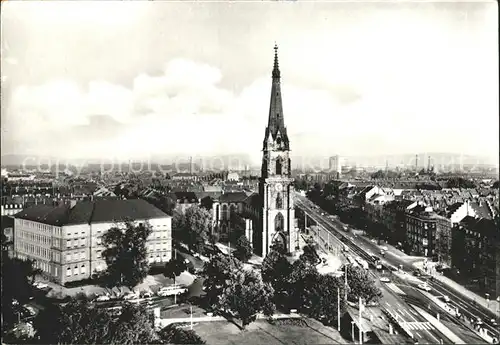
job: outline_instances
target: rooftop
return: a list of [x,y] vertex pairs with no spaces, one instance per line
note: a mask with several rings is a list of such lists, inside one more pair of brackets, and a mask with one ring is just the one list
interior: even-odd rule
[[136,220],[142,220],[171,217],[146,201],[139,199],[122,200],[116,199],[114,200],[104,200],[86,201],[80,202],[73,206],[67,205],[56,206],[38,205],[28,208],[16,214],[14,218],[29,220],[46,224],[59,226],[68,225],[85,224],[123,221],[127,219]]

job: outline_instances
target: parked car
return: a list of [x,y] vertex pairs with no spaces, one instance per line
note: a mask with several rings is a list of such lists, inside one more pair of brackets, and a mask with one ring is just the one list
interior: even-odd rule
[[37,313],[35,309],[31,306],[27,305],[25,305],[23,306],[23,310],[25,310],[28,314],[30,316],[35,316]]
[[187,287],[186,287],[182,285],[171,285],[173,286],[163,287],[158,291],[158,296],[165,297],[165,296],[169,296],[178,295],[184,293],[188,291]]
[[447,303],[449,303],[451,301],[449,297],[447,295],[443,295],[441,298]]
[[141,293],[141,297],[144,298],[151,298],[153,295],[154,294],[150,291],[142,291]]
[[137,293],[133,292],[127,292],[123,297],[124,300],[130,300],[137,299],[139,297]]
[[422,274],[421,273],[419,270],[415,270],[413,273],[413,275],[417,277],[421,277]]
[[421,284],[417,286],[419,287],[418,288],[427,292],[430,292],[432,289],[426,284]]
[[388,251],[388,247],[386,246],[382,246],[381,249],[385,251]]
[[389,283],[390,281],[391,280],[387,277],[384,277],[380,278],[380,281],[385,283]]
[[102,302],[111,300],[109,299],[111,298],[107,295],[100,295],[102,296],[98,296],[96,299],[97,302]]
[[48,284],[41,282],[36,282],[32,285],[35,287],[39,289],[44,289],[48,288]]

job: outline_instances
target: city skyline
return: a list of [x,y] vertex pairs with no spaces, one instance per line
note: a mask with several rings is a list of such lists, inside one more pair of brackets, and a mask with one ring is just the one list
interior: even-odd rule
[[14,3],[2,4],[2,154],[43,155],[70,158],[105,158],[140,159],[148,156],[246,154],[256,162],[261,159],[261,147],[269,111],[270,87],[274,42],[279,46],[284,115],[291,143],[292,156],[328,155],[358,156],[407,154],[413,152],[448,152],[498,157],[498,79],[497,20],[495,3],[287,3],[146,3],[57,3]]

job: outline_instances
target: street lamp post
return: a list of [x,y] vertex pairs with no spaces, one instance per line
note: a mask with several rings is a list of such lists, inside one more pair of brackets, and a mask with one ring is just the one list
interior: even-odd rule
[[354,326],[355,322],[353,321],[351,321],[351,329],[352,339],[355,343],[355,337]]
[[489,308],[490,298],[489,300],[490,295],[489,293],[485,293],[487,304],[487,306],[488,310]]

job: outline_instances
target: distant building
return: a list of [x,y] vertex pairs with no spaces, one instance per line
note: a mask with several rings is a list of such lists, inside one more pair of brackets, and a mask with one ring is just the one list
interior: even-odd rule
[[111,227],[124,225],[124,220],[129,219],[139,225],[146,222],[152,226],[153,232],[147,240],[147,256],[149,263],[164,262],[169,261],[172,255],[171,217],[145,201],[140,199],[130,200],[109,200],[87,201],[58,206],[38,205],[26,209],[15,215],[14,230],[14,252],[19,259],[36,259],[36,267],[41,269],[45,273],[61,284],[89,278],[93,273],[103,270],[107,267],[101,252],[105,249],[102,245],[102,237]]
[[240,177],[238,173],[236,172],[230,172],[227,177],[227,180],[230,181],[239,181],[240,179]]
[[329,159],[329,171],[332,172],[336,173],[340,176],[342,173],[342,168],[345,164],[345,158],[338,155],[334,155],[336,156],[331,156]]
[[186,173],[178,173],[172,176],[172,180],[177,181],[198,181],[198,177],[196,174]]

